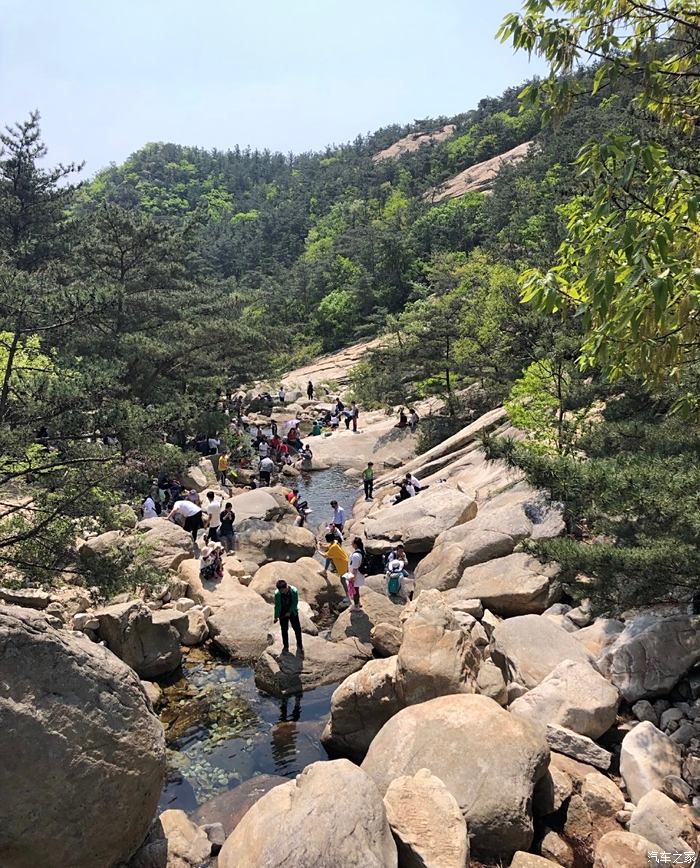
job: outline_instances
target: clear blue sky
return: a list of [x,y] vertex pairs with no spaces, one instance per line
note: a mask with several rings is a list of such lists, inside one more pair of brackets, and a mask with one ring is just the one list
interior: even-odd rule
[[0,0],[0,121],[3,125],[25,117],[31,108],[40,108],[51,161],[85,160],[88,175],[112,161],[119,162],[148,141],[165,141],[225,149],[236,144],[299,152],[345,141],[388,124],[430,116],[449,115],[472,108],[482,96],[494,95],[543,69],[542,65],[497,43],[493,36],[505,12],[519,9],[519,0],[266,0],[187,0]]

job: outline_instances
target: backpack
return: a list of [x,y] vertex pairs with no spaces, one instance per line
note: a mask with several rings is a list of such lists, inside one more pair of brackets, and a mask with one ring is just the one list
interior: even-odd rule
[[370,561],[369,557],[366,552],[362,552],[362,561],[360,567],[360,572],[365,576],[369,575],[370,569]]
[[395,596],[399,594],[401,586],[401,579],[402,577],[400,573],[390,573],[388,581],[387,591],[390,596]]

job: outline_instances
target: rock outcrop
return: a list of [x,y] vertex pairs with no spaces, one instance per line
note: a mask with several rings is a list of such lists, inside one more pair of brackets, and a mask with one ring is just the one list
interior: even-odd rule
[[136,674],[108,650],[78,635],[50,627],[42,616],[23,608],[0,608],[0,791],[6,796],[0,799],[0,861],[9,868],[35,868],[40,865],[85,868],[113,865],[127,860],[143,841],[153,820],[165,774],[165,746],[162,728],[150,707]]
[[338,575],[330,572],[325,576],[322,563],[311,557],[303,557],[293,563],[275,561],[264,565],[256,572],[248,587],[259,594],[268,602],[273,602],[276,583],[281,578],[298,589],[300,599],[317,608],[328,602],[338,603],[345,594]]
[[669,775],[681,776],[682,753],[680,746],[659,730],[649,720],[640,723],[625,736],[622,742],[620,760],[620,771],[632,803],[638,803],[645,794],[655,789],[662,790],[664,778]]
[[335,866],[339,868],[397,868],[397,852],[387,820],[382,797],[370,777],[346,759],[311,764],[294,780],[274,788],[260,798],[249,810],[226,841],[218,857],[219,868],[281,868],[289,865],[291,853],[299,866]]
[[316,549],[316,542],[313,534],[307,529],[288,524],[271,522],[255,519],[247,519],[237,525],[237,555],[240,560],[253,562],[260,566],[275,561],[283,561],[292,562],[304,557],[312,557]]
[[402,710],[388,721],[372,742],[362,767],[376,782],[381,792],[386,793],[392,781],[426,768],[442,781],[457,801],[468,825],[472,850],[477,858],[509,858],[516,850],[529,848],[533,835],[531,804],[533,788],[546,771],[549,755],[543,732],[526,721],[514,717],[485,696],[457,694],[437,698]]
[[[95,612],[95,617],[99,622],[98,632],[110,650],[137,672],[140,677],[148,680],[173,672],[181,663],[180,634],[176,626],[171,623],[169,618],[160,618],[144,604],[138,601],[124,603],[108,606]],[[184,613],[173,612],[174,617],[188,619]]]

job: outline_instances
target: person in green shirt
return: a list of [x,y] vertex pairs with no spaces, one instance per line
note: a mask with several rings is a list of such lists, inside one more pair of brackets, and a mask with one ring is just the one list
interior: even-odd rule
[[373,500],[373,483],[374,479],[373,462],[369,461],[363,473],[363,480],[365,499],[367,501]]
[[289,652],[289,641],[288,634],[290,622],[295,634],[298,655],[303,653],[303,647],[301,627],[298,612],[298,605],[299,599],[297,587],[288,584],[283,580],[277,580],[274,598],[274,622],[280,621],[283,648],[283,652]]

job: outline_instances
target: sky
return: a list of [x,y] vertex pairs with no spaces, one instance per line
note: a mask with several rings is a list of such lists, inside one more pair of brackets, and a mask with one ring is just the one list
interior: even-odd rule
[[119,163],[147,142],[161,141],[223,149],[239,145],[291,152],[317,150],[393,123],[406,123],[418,118],[455,114],[473,108],[483,96],[498,96],[503,90],[545,70],[541,63],[496,42],[494,35],[505,13],[520,8],[517,0],[262,0],[0,0],[0,125],[26,118],[31,109],[39,108],[50,162],[85,161],[87,176],[111,162]]

